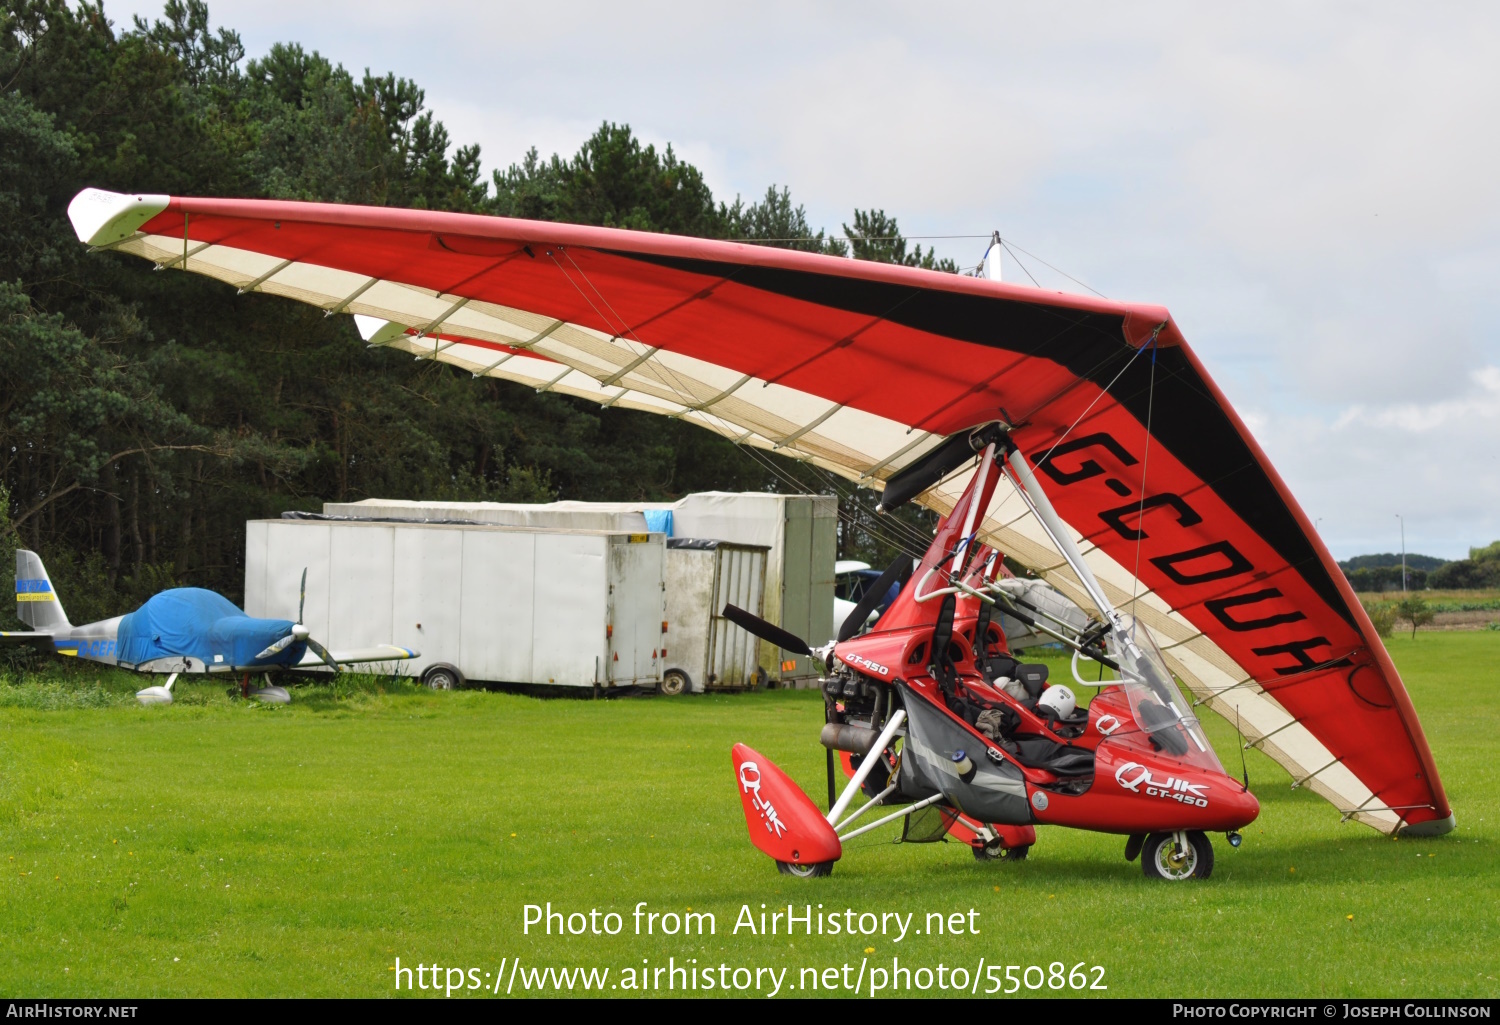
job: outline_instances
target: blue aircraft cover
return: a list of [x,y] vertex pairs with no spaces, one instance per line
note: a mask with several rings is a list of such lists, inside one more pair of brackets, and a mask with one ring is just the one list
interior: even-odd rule
[[179,588],[161,592],[150,599],[138,610],[121,618],[118,635],[118,658],[124,663],[137,664],[161,657],[191,656],[211,665],[250,665],[260,651],[289,632],[294,624],[290,621],[252,618],[221,595],[205,589]]
[[643,512],[646,523],[649,532],[661,532],[670,538],[673,534],[674,520],[673,509],[648,509]]

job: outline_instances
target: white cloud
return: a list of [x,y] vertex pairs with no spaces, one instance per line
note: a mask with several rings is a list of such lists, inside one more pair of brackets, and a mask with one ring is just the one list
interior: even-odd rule
[[1451,558],[1464,557],[1469,546],[1500,537],[1500,367],[1488,366],[1472,373],[1461,396],[1429,403],[1355,404],[1330,417],[1321,413],[1276,413],[1254,405],[1241,413],[1337,556],[1343,557],[1373,551],[1394,551],[1399,544],[1398,512],[1405,518],[1408,550]]
[[1470,395],[1424,404],[1404,403],[1382,408],[1371,408],[1361,404],[1350,407],[1334,423],[1333,430],[1343,430],[1355,426],[1390,428],[1416,433],[1428,433],[1439,430],[1484,430],[1483,421],[1500,420],[1500,367],[1490,366],[1473,372],[1470,376],[1475,386]]

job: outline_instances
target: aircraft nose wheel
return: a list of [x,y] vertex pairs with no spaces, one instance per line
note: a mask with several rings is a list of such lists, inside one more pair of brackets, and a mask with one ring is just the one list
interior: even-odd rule
[[1153,833],[1146,838],[1142,851],[1142,866],[1145,877],[1175,882],[1191,878],[1206,879],[1211,875],[1214,860],[1212,846],[1206,835],[1200,831],[1172,833]]
[[811,878],[830,876],[834,865],[832,861],[807,864],[782,861],[778,860],[776,863],[780,874],[802,878]]

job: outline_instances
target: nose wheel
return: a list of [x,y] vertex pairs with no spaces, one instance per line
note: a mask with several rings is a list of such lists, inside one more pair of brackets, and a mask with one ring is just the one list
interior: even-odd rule
[[1180,831],[1171,833],[1155,833],[1147,836],[1141,852],[1143,873],[1149,878],[1175,882],[1193,878],[1206,880],[1211,874],[1214,861],[1212,846],[1206,835],[1200,831]]

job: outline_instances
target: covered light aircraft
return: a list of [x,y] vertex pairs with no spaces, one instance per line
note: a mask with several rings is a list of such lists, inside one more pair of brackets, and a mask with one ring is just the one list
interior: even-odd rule
[[[907,495],[946,516],[992,459],[970,449],[960,465],[950,456],[988,424],[1008,469],[974,513],[970,535],[1032,569],[1080,607],[1095,610],[1106,648],[1129,637],[1148,663],[1154,653],[1190,694],[1180,712],[1206,705],[1349,819],[1391,834],[1437,835],[1456,823],[1411,700],[1369,619],[1308,519],[1163,307],[1048,291],[1000,281],[773,248],[620,230],[452,213],[275,201],[124,195],[89,189],[75,197],[68,212],[82,242],[223,280],[241,291],[281,295],[359,318],[366,341],[536,388],[687,420],[742,444],[801,459],[868,488],[917,488]],[[894,678],[911,679],[926,667],[881,663]],[[1056,514],[1049,526],[1038,494]]]
[[[331,652],[312,637],[301,622],[307,575],[304,569],[298,621],[250,617],[222,595],[202,588],[174,588],[156,594],[133,613],[81,626],[71,625],[39,555],[23,549],[16,552],[17,615],[32,631],[0,633],[0,643],[31,646],[37,650],[94,661],[144,673],[167,676],[165,683],[144,688],[135,695],[142,704],[171,704],[173,687],[179,674],[228,673],[240,675],[242,695],[269,703],[286,704],[291,700],[285,688],[269,682],[277,671],[325,665],[337,673],[341,665],[404,660],[419,657],[417,651],[388,644],[359,650]],[[266,686],[252,690],[249,686],[253,674],[266,675]]]

